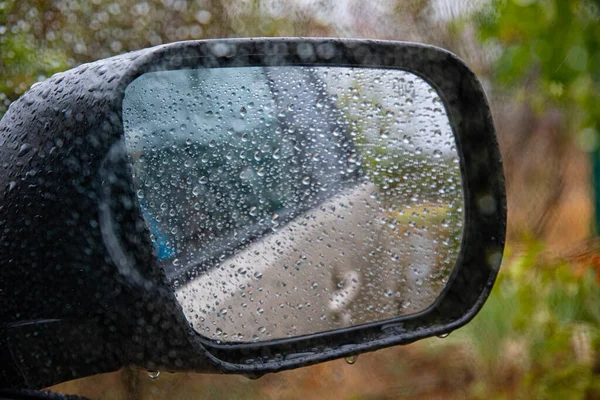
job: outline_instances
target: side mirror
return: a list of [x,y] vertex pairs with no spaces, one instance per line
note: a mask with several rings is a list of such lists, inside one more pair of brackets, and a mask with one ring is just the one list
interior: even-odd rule
[[501,161],[487,100],[473,72],[452,53],[430,46],[397,42],[320,39],[239,39],[183,42],[130,53],[75,68],[37,85],[12,105],[0,123],[3,197],[0,201],[1,243],[0,293],[3,297],[0,382],[3,386],[37,388],[130,365],[153,370],[239,373],[255,376],[447,334],[472,320],[489,295],[501,262],[505,236],[506,203]]

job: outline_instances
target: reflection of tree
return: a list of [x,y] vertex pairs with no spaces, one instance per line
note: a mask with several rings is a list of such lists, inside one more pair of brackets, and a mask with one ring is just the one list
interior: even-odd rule
[[394,199],[406,203],[422,202],[451,203],[460,200],[456,197],[462,195],[460,171],[457,165],[453,160],[446,158],[433,159],[430,155],[422,154],[418,155],[413,151],[392,148],[388,145],[370,146],[366,145],[358,146],[362,156],[364,169],[369,176],[378,186],[385,199]]
[[[376,198],[381,207],[381,218],[388,222],[381,243],[414,243],[433,244],[432,248],[425,250],[416,247],[404,250],[402,257],[434,255],[435,260],[428,261],[435,264],[420,290],[435,297],[444,287],[458,257],[463,229],[463,199],[461,173],[456,150],[451,154],[430,144],[427,151],[416,146],[419,136],[407,122],[401,135],[396,121],[411,121],[417,125],[413,116],[426,106],[427,100],[416,93],[414,85],[396,88],[397,102],[405,106],[385,107],[384,95],[378,90],[369,89],[375,79],[381,79],[378,75],[365,73],[366,79],[353,79],[351,83],[341,84],[336,92],[338,108],[343,111],[348,128],[352,133],[362,171],[377,188]],[[392,248],[376,253],[375,265],[384,265],[393,253]],[[401,287],[397,287],[398,293],[414,293],[416,283],[408,281]],[[396,300],[396,307],[407,306],[407,310],[399,309],[400,315],[415,309],[402,303],[408,300],[404,295]],[[453,141],[452,133],[448,131],[449,141]],[[438,139],[439,146],[448,146]],[[431,121],[432,128],[439,121]],[[378,286],[385,286],[385,282],[380,282]]]

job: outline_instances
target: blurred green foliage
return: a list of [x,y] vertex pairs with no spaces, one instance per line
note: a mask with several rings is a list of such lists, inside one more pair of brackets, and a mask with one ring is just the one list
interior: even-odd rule
[[498,83],[520,86],[522,97],[528,100],[539,110],[545,110],[551,103],[564,109],[571,126],[575,127],[572,133],[577,133],[580,144],[588,151],[597,147],[597,137],[600,130],[600,38],[600,0],[493,0],[470,20],[474,23],[485,46],[497,56],[493,64],[494,80]]
[[569,264],[551,265],[538,263],[541,247],[540,243],[530,243],[526,252],[514,258],[499,276],[491,295],[484,308],[471,323],[453,335],[453,339],[470,347],[477,363],[477,377],[471,389],[473,398],[558,398],[573,399],[596,398],[600,397],[600,382],[597,378],[598,368],[597,352],[600,344],[600,289],[594,271],[590,269],[582,276],[578,276]]
[[259,0],[238,1],[234,0],[143,0],[139,1],[119,0],[0,0],[0,86],[0,118],[4,113],[8,105],[22,94],[34,83],[45,79],[54,73],[84,63],[139,49],[177,41],[210,38],[246,36],[298,36],[310,34],[328,35],[328,27],[319,23],[310,8],[304,13],[301,6],[293,4],[277,9],[265,6],[266,2]]
[[0,74],[1,78],[0,83],[0,118],[8,105],[26,91],[32,83],[41,80],[54,73],[68,68],[65,55],[59,51],[39,48],[34,38],[23,29],[23,24],[10,25],[10,20],[17,2],[13,0],[0,2]]
[[[524,241],[525,252],[505,264],[492,293],[483,310],[461,333],[467,342],[473,344],[482,364],[481,378],[474,389],[474,396],[480,398],[532,398],[600,398],[598,350],[600,346],[600,290],[595,271],[587,266],[583,275],[575,273],[573,266],[566,264],[556,265],[540,256],[542,244]],[[491,73],[493,87],[517,89],[517,98],[531,105],[540,114],[552,108],[561,110],[566,122],[563,133],[572,137],[584,151],[597,151],[600,129],[600,0],[494,0],[460,24],[473,24],[483,46],[492,54]]]

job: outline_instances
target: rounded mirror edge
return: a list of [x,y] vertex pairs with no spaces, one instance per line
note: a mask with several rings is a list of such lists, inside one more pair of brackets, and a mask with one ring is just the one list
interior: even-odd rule
[[[303,366],[362,352],[370,351],[399,344],[404,344],[427,337],[446,333],[450,328],[454,329],[468,322],[483,304],[492,286],[477,284],[477,295],[463,301],[461,292],[473,287],[466,281],[460,283],[461,290],[453,290],[450,294],[456,297],[450,304],[458,304],[449,321],[442,319],[444,312],[439,310],[439,304],[446,302],[448,295],[421,314],[400,320],[374,323],[375,326],[361,327],[328,335],[317,334],[304,338],[291,339],[286,343],[235,345],[218,346],[198,340],[198,335],[191,329],[187,330],[191,340],[197,344],[196,349],[214,361],[215,368],[224,372],[240,373],[246,371],[250,373],[270,372]],[[464,147],[476,149],[490,145],[489,154],[480,158],[484,165],[497,163],[484,169],[490,173],[488,177],[502,174],[499,154],[493,131],[493,125],[484,95],[478,82],[473,83],[474,75],[456,58],[448,56],[448,52],[426,46],[402,43],[384,42],[381,49],[376,41],[367,43],[379,52],[386,53],[391,49],[400,52],[409,52],[414,55],[414,60],[410,57],[400,59],[396,65],[389,63],[381,66],[413,71],[435,87],[443,97],[447,107],[453,107],[454,111],[451,122],[461,119],[455,128],[455,135],[462,137],[463,130],[470,129],[474,131],[464,137],[465,146],[458,152],[463,160]],[[487,216],[483,224],[497,238],[503,238],[492,242],[503,249],[506,212],[503,182],[493,179],[502,192],[495,212]],[[156,61],[162,63],[161,56],[150,53],[133,60],[120,82],[121,94],[113,96],[113,103],[121,103],[124,89],[133,78],[140,75]],[[472,102],[485,121],[474,127],[464,126],[461,109]],[[471,85],[470,92],[474,99],[461,101],[448,93],[460,85],[461,76],[465,76]],[[464,208],[467,217],[466,226],[478,224],[480,215],[475,200],[473,206]],[[449,65],[456,71],[462,71],[462,75],[441,75],[437,81],[434,74],[446,70],[443,65]],[[493,283],[496,273],[493,268],[483,272],[478,280]],[[422,61],[438,51],[435,68],[428,67]],[[465,160],[465,171],[468,176],[476,164],[475,157]],[[353,40],[335,40],[329,43],[345,48]],[[467,192],[473,183],[486,181],[485,173],[471,179]],[[459,269],[473,270],[480,267],[476,262],[465,265],[458,265]],[[477,238],[477,229],[466,239],[467,247],[472,239]],[[343,58],[323,63],[331,65],[344,62]],[[187,368],[186,363],[172,368],[179,370]],[[285,41],[302,44],[303,39]],[[319,349],[320,353],[310,353],[309,349]],[[479,144],[480,135],[488,138]],[[195,61],[191,57],[187,62],[193,66]],[[114,104],[115,109],[120,109],[122,104]],[[191,46],[198,47],[199,42],[192,42]],[[141,219],[139,210],[132,210]],[[184,47],[189,44],[182,43],[177,46]],[[494,226],[498,222],[502,222],[501,227]],[[273,354],[262,358],[260,354]],[[261,60],[253,60],[255,66]],[[469,192],[473,200],[476,195]],[[224,58],[225,63],[232,61]],[[486,257],[474,257],[482,260]],[[364,40],[356,43],[365,44]],[[150,313],[147,320],[152,320]],[[291,63],[298,62],[292,58]],[[247,43],[243,38],[240,42]]]
[[[263,65],[265,55],[281,56],[280,48],[273,45],[279,43],[295,46],[307,42],[332,45],[340,50],[340,57],[323,61],[317,65],[353,65],[404,69],[420,76],[438,90],[451,114],[450,118],[459,146],[459,151],[465,179],[466,217],[462,248],[452,282],[433,305],[421,313],[390,321],[378,322],[366,326],[339,330],[326,334],[315,334],[304,337],[280,340],[269,343],[217,344],[201,337],[193,330],[188,331],[197,343],[216,359],[222,372],[247,372],[253,374],[262,371],[270,372],[303,366],[360,352],[370,351],[446,333],[465,324],[473,318],[485,302],[495,279],[503,251],[506,226],[506,199],[501,158],[496,139],[492,118],[483,89],[474,74],[464,62],[450,52],[432,46],[401,42],[342,39],[235,39],[237,48],[247,48],[249,54],[256,54],[256,49],[262,49],[259,57],[236,63],[235,56],[210,58],[213,65]],[[187,54],[192,56],[177,61],[177,67],[198,65],[198,58],[206,58],[206,46],[229,41],[227,40],[178,43],[176,47],[163,46],[158,53],[145,58],[145,63],[133,75],[138,76],[154,67],[162,69],[167,67],[169,54],[189,47]],[[368,46],[376,53],[402,53],[403,56],[378,63],[361,64],[343,51],[358,45]],[[282,59],[285,65],[307,65],[294,55]],[[492,197],[495,207],[487,208],[480,206],[491,201],[481,201],[481,194]],[[319,354],[302,350],[318,349]],[[474,194],[474,186],[484,190]],[[379,336],[376,340],[366,338]]]

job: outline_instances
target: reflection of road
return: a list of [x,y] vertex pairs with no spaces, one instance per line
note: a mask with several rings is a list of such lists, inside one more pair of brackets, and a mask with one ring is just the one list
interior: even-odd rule
[[421,310],[430,305],[441,290],[440,285],[429,278],[439,261],[438,248],[431,234],[413,227],[399,227],[395,218],[390,219],[378,200],[375,185],[363,185],[340,195],[305,213],[272,234],[257,242],[177,290],[176,294],[188,319],[199,332],[205,336],[225,341],[265,340],[306,334],[386,319]]

